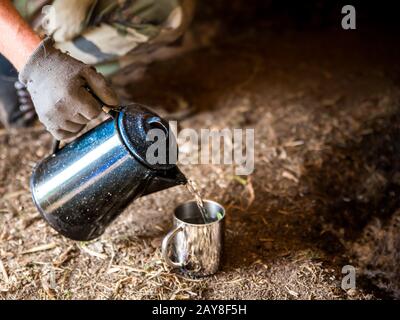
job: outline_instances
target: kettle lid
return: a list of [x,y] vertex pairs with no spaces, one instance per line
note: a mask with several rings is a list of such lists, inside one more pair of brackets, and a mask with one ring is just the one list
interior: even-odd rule
[[[155,170],[167,170],[176,166],[177,152],[176,139],[170,128],[168,122],[161,118],[144,106],[136,103],[121,108],[117,119],[118,129],[123,142],[137,160],[148,167]],[[170,159],[170,149],[172,155],[174,159]],[[157,139],[161,136],[163,138],[159,142]],[[155,154],[153,150],[157,150]]]

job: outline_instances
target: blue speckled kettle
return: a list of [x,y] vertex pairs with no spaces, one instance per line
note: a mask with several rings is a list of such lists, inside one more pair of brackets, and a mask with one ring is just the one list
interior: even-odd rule
[[122,108],[117,112],[113,112],[113,117],[83,135],[39,163],[35,168],[31,177],[31,189],[33,199],[38,209],[46,221],[56,230],[63,235],[74,240],[86,241],[99,237],[110,223],[119,216],[124,209],[136,198],[187,182],[185,177],[174,164],[150,164],[146,159],[146,153],[149,146],[154,142],[146,141],[147,133],[150,129],[156,128],[162,130],[175,141],[167,122],[141,105],[134,104]]

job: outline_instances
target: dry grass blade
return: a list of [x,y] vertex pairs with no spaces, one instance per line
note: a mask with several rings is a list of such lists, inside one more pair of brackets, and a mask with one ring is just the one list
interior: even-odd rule
[[85,246],[80,246],[80,249],[91,256],[93,256],[103,260],[105,260],[109,257],[107,255],[100,253],[96,251],[92,250]]
[[253,203],[255,199],[255,193],[254,188],[252,182],[252,178],[250,175],[248,178],[248,183],[246,187],[247,190],[249,195],[249,198],[247,206],[250,207]]
[[282,173],[282,177],[292,181],[296,183],[300,182],[299,181],[298,178],[294,176],[295,175],[287,171],[285,171]]
[[143,273],[147,273],[144,269],[140,269],[127,266],[121,265],[114,265],[110,266],[114,269],[119,268],[119,269],[123,269],[129,272]]
[[55,259],[54,258],[53,264],[55,267],[59,267],[60,266],[74,257],[73,251],[74,253],[75,249],[75,245],[71,245],[59,256]]
[[0,270],[4,280],[7,283],[5,284],[9,284],[9,277],[7,272],[1,259],[0,260]]
[[129,276],[127,277],[126,277],[118,281],[114,289],[113,295],[115,296],[118,295],[120,289],[123,284],[128,281],[132,279],[132,278],[133,277]]
[[41,245],[24,251],[20,254],[29,254],[44,251],[50,250],[55,248],[58,245],[55,243],[51,243],[49,244]]
[[41,218],[40,214],[34,214],[34,215],[28,218],[21,221],[22,227],[24,229],[25,229],[29,228],[32,224],[41,219]]

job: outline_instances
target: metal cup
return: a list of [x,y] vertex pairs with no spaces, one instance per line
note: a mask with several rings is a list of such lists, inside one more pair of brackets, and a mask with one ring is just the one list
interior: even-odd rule
[[[175,268],[188,275],[200,277],[214,274],[218,271],[222,255],[224,232],[224,225],[225,209],[219,204],[213,201],[205,200],[204,205],[208,213],[208,218],[209,222],[205,223],[196,202],[192,201],[183,204],[177,207],[174,212],[174,229],[167,234],[162,243],[162,251],[163,257],[170,267]],[[172,249],[172,260],[170,256],[170,246]]]

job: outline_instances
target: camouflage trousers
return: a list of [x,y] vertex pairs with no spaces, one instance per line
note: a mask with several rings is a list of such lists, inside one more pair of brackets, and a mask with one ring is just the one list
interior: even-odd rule
[[95,66],[97,70],[107,76],[115,75],[122,71],[126,73],[134,70],[136,66],[149,64],[149,55],[177,40],[184,33],[193,16],[195,0],[51,0],[13,0],[14,4],[23,17],[28,20],[39,34],[53,36],[59,49],[88,64]]

